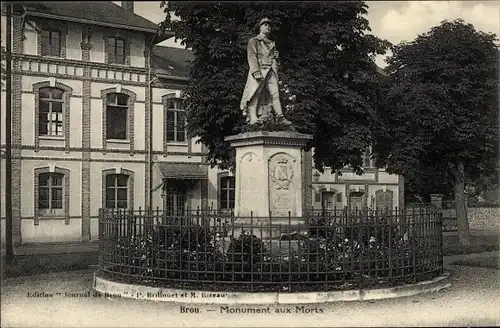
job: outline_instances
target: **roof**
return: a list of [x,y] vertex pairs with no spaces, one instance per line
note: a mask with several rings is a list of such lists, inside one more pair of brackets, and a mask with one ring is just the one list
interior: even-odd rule
[[161,163],[157,163],[155,164],[164,179],[208,179],[208,174],[199,164],[193,163],[169,163],[163,162]]
[[51,19],[55,19],[104,26],[155,33],[158,31],[158,25],[124,8],[109,1],[28,1],[19,1],[15,4],[23,6],[29,16],[44,17]]
[[192,51],[186,49],[161,46],[156,45],[153,49],[152,62],[152,66],[155,70],[156,75],[161,78],[178,77],[189,78],[189,62],[194,59]]

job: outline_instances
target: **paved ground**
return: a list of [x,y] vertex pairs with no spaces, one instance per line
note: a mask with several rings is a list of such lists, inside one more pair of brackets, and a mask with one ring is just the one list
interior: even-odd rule
[[[270,306],[271,314],[231,314],[219,305],[201,306],[188,306],[199,313],[181,313],[181,305],[177,304],[102,297],[79,298],[73,297],[64,297],[64,293],[82,293],[91,290],[92,271],[69,272],[7,279],[2,281],[1,292],[1,327],[252,327],[287,327],[372,326],[500,326],[500,289],[499,270],[459,266],[448,266],[453,273],[452,281],[454,285],[448,290],[404,298],[367,302],[344,302],[328,304],[307,305],[298,314],[295,306]],[[33,297],[35,292],[55,294],[50,298]],[[256,306],[229,306],[227,310],[238,308],[256,308]],[[290,313],[275,313],[276,309],[285,312],[289,308]]]
[[499,253],[496,251],[490,251],[492,252],[487,252],[476,254],[462,254],[458,255],[446,256],[444,257],[443,262],[444,266],[448,266],[455,261],[458,260],[479,259],[492,256]]

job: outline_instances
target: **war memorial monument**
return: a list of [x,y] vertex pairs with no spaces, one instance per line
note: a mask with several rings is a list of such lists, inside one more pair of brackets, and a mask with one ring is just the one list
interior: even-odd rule
[[[303,202],[305,193],[310,192],[303,168],[306,145],[314,136],[296,132],[290,117],[286,117],[281,108],[278,79],[279,55],[274,41],[269,39],[272,23],[271,19],[263,18],[258,22],[259,34],[248,40],[248,75],[240,107],[247,120],[245,132],[224,138],[235,150],[236,169],[235,204],[234,212],[228,213],[203,211],[181,216],[168,216],[157,210],[137,212],[101,209],[99,226],[100,240],[99,270],[94,275],[94,290],[133,298],[190,303],[246,304],[285,303],[317,303],[344,300],[362,300],[406,296],[449,287],[448,275],[443,269],[441,212],[430,209],[415,211],[362,209],[354,211],[343,209],[319,213],[307,211]],[[270,120],[282,127],[279,131],[268,131],[265,124]]]

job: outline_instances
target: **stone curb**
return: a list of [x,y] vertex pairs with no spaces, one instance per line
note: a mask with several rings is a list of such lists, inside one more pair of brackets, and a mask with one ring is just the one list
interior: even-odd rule
[[98,272],[94,272],[93,289],[101,293],[104,297],[129,298],[145,300],[180,303],[199,304],[289,304],[324,303],[346,301],[362,301],[386,299],[411,296],[423,293],[436,292],[451,286],[450,272],[446,272],[441,276],[429,281],[421,282],[414,284],[387,288],[323,292],[283,293],[275,293],[217,292],[163,288],[121,283],[102,278]]

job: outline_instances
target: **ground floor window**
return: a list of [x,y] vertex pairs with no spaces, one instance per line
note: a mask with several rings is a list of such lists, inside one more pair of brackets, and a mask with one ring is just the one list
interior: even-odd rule
[[327,211],[329,210],[338,209],[338,210],[342,209],[342,195],[341,193],[337,193],[325,191],[321,193],[322,205],[322,209]]
[[186,185],[183,180],[177,179],[168,179],[164,185],[164,206],[166,215],[171,216],[185,215],[186,205]]
[[351,192],[349,196],[349,201],[350,205],[349,206],[350,210],[354,211],[357,210],[361,210],[365,207],[364,196],[364,192]]
[[106,179],[105,194],[106,208],[112,208],[117,209],[128,208],[129,202],[128,196],[129,192],[129,176],[124,174],[107,174]]
[[40,173],[38,179],[39,179],[38,184],[39,188],[38,193],[38,207],[40,214],[44,215],[55,214],[62,214],[63,210],[63,196],[64,192],[63,187],[64,174],[60,173]]
[[225,210],[234,209],[235,201],[235,178],[233,177],[228,176],[220,178],[220,195],[219,208]]
[[376,205],[377,209],[382,210],[391,210],[393,206],[393,192],[389,190],[384,191],[382,190],[378,190],[375,195],[376,201]]

